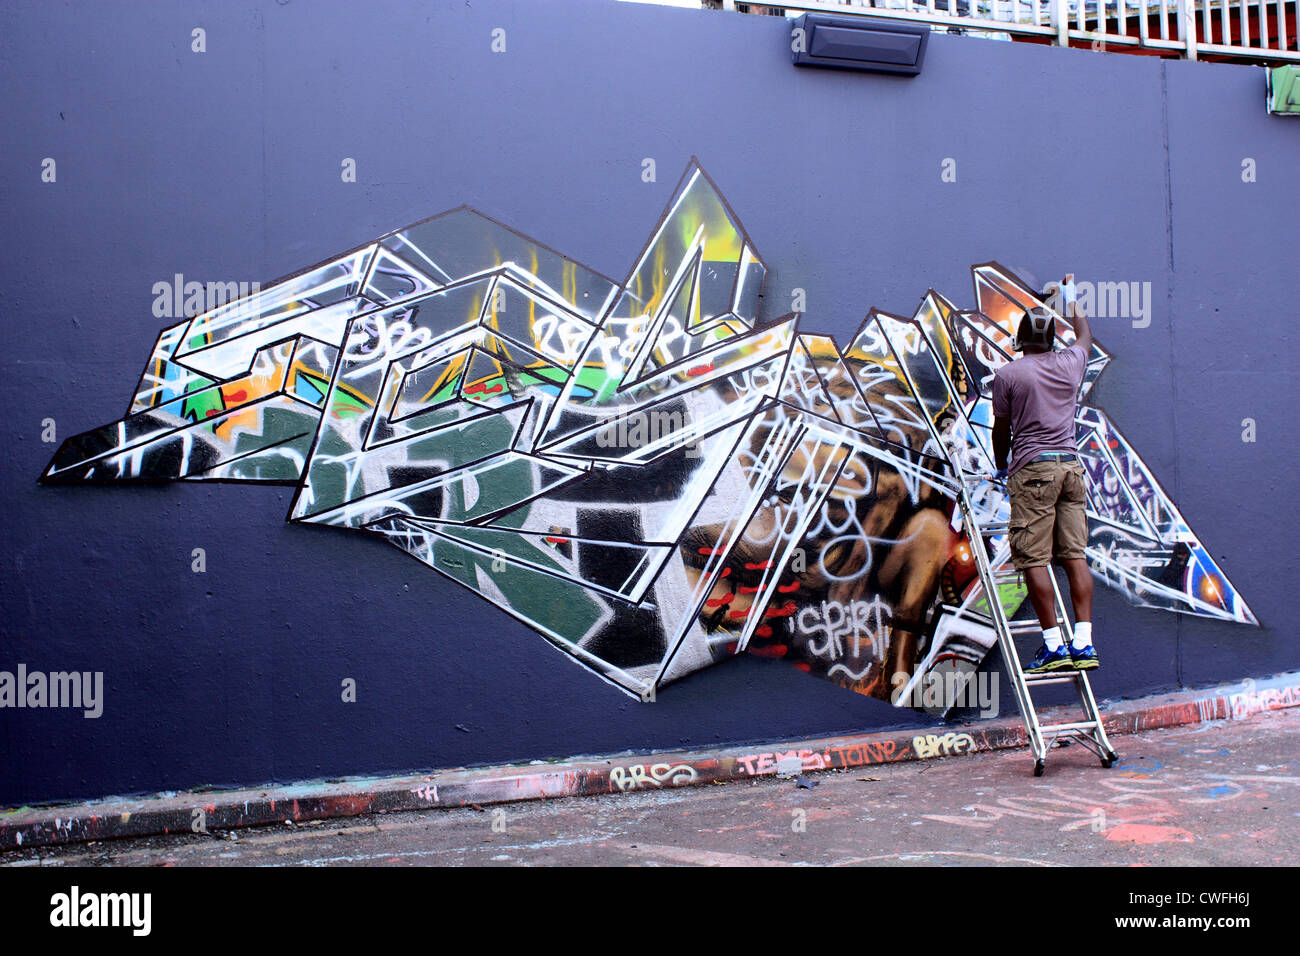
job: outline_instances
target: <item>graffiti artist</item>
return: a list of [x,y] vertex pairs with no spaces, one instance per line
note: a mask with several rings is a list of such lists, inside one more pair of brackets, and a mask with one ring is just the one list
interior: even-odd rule
[[[1088,534],[1084,469],[1079,460],[1075,427],[1076,404],[1094,339],[1087,319],[1077,307],[1072,274],[1066,276],[1060,288],[1077,333],[1073,345],[1055,351],[1056,317],[1049,309],[1035,307],[1023,313],[1012,348],[1023,355],[997,370],[992,388],[993,442],[998,476],[1007,478],[1011,509],[1009,529],[1012,560],[1017,571],[1023,572],[1042,631],[1043,644],[1025,672],[1040,673],[1070,668],[1093,669],[1099,664],[1091,633],[1092,578],[1085,556]],[[1050,566],[1054,560],[1065,568],[1076,621],[1073,641],[1065,641],[1055,614]]]

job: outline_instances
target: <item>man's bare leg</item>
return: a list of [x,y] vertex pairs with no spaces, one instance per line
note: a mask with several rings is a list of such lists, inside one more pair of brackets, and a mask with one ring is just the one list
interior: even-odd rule
[[[1040,566],[1025,569],[1023,573],[1030,593],[1030,597],[1041,627],[1045,631],[1058,625],[1054,604],[1050,567]],[[1089,577],[1089,588],[1092,581]],[[1089,603],[1091,598],[1089,591]]]
[[1052,570],[1049,565],[1024,569],[1024,574],[1043,635],[1043,644],[1036,656],[1024,670],[1030,674],[1039,674],[1076,666],[1067,637],[1063,633],[1056,615],[1056,608],[1053,590]]
[[1064,559],[1063,564],[1067,575],[1072,603],[1076,622],[1091,622],[1093,587],[1092,573],[1085,558]]

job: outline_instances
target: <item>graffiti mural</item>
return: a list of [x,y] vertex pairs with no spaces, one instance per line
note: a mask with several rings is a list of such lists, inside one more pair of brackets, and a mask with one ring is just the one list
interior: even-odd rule
[[[638,696],[741,652],[782,659],[855,691],[898,702],[927,675],[978,664],[995,642],[971,552],[955,513],[954,459],[976,473],[992,472],[989,383],[1009,353],[1012,324],[1039,296],[996,262],[974,266],[975,309],[964,311],[930,291],[910,318],[873,310],[850,343],[802,330],[799,314],[759,325],[758,310],[766,266],[711,178],[693,160],[625,282],[613,281],[465,206],[425,220],[162,330],[124,418],[65,441],[41,478],[48,483],[183,479],[274,483],[296,488],[288,520],[329,525],[379,536],[523,622],[613,684]],[[1089,478],[1090,562],[1096,574],[1138,604],[1247,623],[1255,618],[1114,424],[1086,399],[1109,357],[1094,345],[1082,391],[1077,430]],[[993,485],[976,494],[989,519],[1007,515],[1008,504]],[[996,598],[1013,613],[1026,596],[1013,580]],[[1008,562],[1006,545],[995,541],[995,567]]]

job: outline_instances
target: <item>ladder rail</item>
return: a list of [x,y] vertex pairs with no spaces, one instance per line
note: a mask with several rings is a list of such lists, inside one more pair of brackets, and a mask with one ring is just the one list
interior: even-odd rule
[[963,525],[977,569],[1004,662],[1012,677],[1012,685],[1019,709],[1027,724],[1031,748],[1037,761],[1045,758],[1046,747],[1035,709],[1029,696],[1029,691],[1001,601],[1001,597],[975,513],[964,472],[954,455],[954,462],[958,478],[959,496]]
[[[1076,690],[1082,708],[1095,722],[1095,731],[1098,743],[1108,752],[1111,748],[1085,671],[1078,671],[1079,678],[1076,682]],[[1074,627],[1070,616],[1067,612],[1064,599],[1055,573],[1049,566],[1049,577],[1052,587],[1057,619],[1068,641],[1073,644],[1074,636]]]
[[[1003,659],[1010,676],[1014,694],[1028,733],[1030,746],[1035,759],[1035,775],[1042,774],[1048,749],[1060,737],[1074,738],[1098,755],[1108,768],[1117,757],[1108,739],[1085,671],[1053,672],[1032,682],[1036,684],[1073,683],[1086,719],[1045,727],[1039,720],[1031,695],[1029,676],[1025,674],[1014,641],[1014,634],[1027,628],[1014,629],[1003,608],[999,579],[1008,580],[1020,574],[1002,569],[994,570],[992,561],[1009,559],[1009,542],[1005,542],[991,559],[985,543],[987,537],[1009,535],[1009,522],[994,522],[990,528],[981,527],[970,491],[972,480],[992,483],[995,479],[981,475],[968,475],[962,466],[960,455],[954,451],[949,456],[956,478],[961,519]],[[1055,573],[1049,568],[1055,615],[1068,643],[1073,641],[1074,631]]]

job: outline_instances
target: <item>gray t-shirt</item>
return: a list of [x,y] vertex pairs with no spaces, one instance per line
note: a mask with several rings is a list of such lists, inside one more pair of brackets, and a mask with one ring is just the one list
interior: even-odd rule
[[992,410],[995,417],[1009,418],[1012,434],[1012,450],[1008,470],[1010,476],[1030,460],[1043,452],[1077,452],[1075,417],[1078,390],[1083,380],[1087,356],[1077,344],[1060,351],[1024,355],[997,370],[991,389]]

